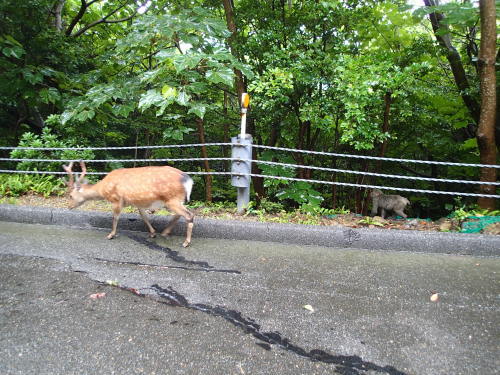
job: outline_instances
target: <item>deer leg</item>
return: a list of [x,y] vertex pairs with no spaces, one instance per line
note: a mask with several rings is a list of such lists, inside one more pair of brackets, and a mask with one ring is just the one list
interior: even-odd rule
[[156,236],[156,232],[152,225],[151,224],[144,209],[140,208],[138,208],[140,214],[148,229],[150,233],[149,237],[153,238]]
[[112,239],[116,236],[118,220],[123,206],[121,201],[117,202],[112,202],[113,208],[113,215],[112,230],[107,237],[107,239]]
[[383,208],[381,208],[381,217],[385,219],[386,210]]
[[183,244],[183,247],[188,247],[191,241],[193,225],[193,221],[194,215],[188,210],[179,202],[169,202],[167,205],[168,209],[174,212],[175,215],[170,222],[167,227],[160,233],[164,236],[169,235],[173,227],[180,217],[181,216],[185,218],[187,224],[187,228],[186,239]]
[[173,218],[170,221],[166,228],[162,231],[161,235],[164,236],[169,236],[173,228],[181,216],[182,215],[175,214]]
[[402,218],[407,218],[407,216],[404,212],[403,210],[395,210],[394,212],[400,216],[404,217]]

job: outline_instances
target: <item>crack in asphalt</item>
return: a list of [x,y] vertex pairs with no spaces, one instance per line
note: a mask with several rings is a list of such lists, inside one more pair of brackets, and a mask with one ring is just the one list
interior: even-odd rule
[[230,270],[210,268],[193,268],[181,266],[166,265],[162,265],[146,263],[137,262],[129,261],[120,261],[101,258],[93,258],[94,260],[105,263],[111,264],[124,265],[128,265],[147,268],[162,269],[178,269],[191,271],[212,272],[236,274],[241,274],[241,272],[236,270]]
[[[380,366],[371,362],[365,361],[360,357],[356,355],[347,356],[345,355],[335,355],[320,349],[307,350],[291,342],[278,331],[262,332],[261,326],[253,319],[245,316],[240,312],[220,306],[212,306],[205,304],[200,304],[190,303],[187,298],[171,287],[164,288],[154,283],[149,289],[154,292],[153,296],[161,297],[156,301],[168,305],[180,307],[202,312],[215,317],[221,317],[233,325],[241,329],[245,334],[250,334],[260,341],[257,345],[266,350],[272,350],[271,345],[275,345],[285,350],[315,362],[321,362],[336,365],[335,371],[343,375],[361,375],[369,371],[374,371],[380,373],[391,375],[405,375],[407,374],[391,366]],[[135,294],[142,297],[151,297],[151,295],[137,291],[137,289],[118,285],[112,285],[118,288]]]

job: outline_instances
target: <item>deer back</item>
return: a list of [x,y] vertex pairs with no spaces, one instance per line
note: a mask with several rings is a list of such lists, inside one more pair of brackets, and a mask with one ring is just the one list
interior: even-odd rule
[[127,168],[114,170],[107,175],[104,179],[97,183],[94,187],[104,199],[112,202],[116,202],[121,200],[128,204],[140,207],[150,207],[155,201],[167,202],[175,200],[183,203],[189,197],[190,189],[186,189],[185,184],[186,178],[191,179],[183,172],[175,168],[167,166],[159,166],[157,167],[149,167]]

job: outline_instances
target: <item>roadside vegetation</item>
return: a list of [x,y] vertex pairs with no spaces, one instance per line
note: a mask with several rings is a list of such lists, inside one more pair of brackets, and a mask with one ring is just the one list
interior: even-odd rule
[[[287,209],[283,204],[274,202],[263,198],[260,202],[251,201],[244,214],[237,214],[236,202],[224,201],[217,202],[191,201],[187,206],[199,217],[227,220],[246,220],[272,223],[314,225],[338,225],[346,227],[361,228],[397,229],[451,232],[466,232],[496,234],[500,234],[500,210],[492,211],[480,208],[475,205],[465,205],[460,199],[456,200],[454,205],[447,206],[449,213],[444,217],[436,221],[420,218],[412,218],[404,219],[397,216],[384,219],[378,216],[373,217],[356,214],[345,208],[330,209],[320,208],[314,210],[308,209]],[[0,204],[24,205],[54,208],[68,208],[67,188],[63,179],[44,175],[0,175]],[[111,205],[105,201],[90,201],[78,209],[111,212]],[[157,215],[166,215],[170,214],[165,208],[153,213]],[[137,213],[133,207],[125,207],[124,212]]]

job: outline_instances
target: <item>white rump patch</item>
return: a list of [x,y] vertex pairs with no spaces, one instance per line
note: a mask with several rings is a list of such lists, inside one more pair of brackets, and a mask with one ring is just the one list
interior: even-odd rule
[[189,202],[190,200],[190,196],[192,189],[193,185],[193,181],[191,177],[190,177],[186,174],[184,174],[182,182],[186,193],[186,202]]

